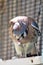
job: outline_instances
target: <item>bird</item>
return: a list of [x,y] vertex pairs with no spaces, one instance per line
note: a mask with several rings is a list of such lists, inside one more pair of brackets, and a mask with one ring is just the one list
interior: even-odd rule
[[33,54],[34,53],[35,54],[36,53],[35,46],[34,46],[37,41],[39,35],[40,37],[41,33],[42,32],[40,32],[38,23],[35,21],[36,20],[30,17],[24,16],[18,16],[16,17],[15,17],[9,21],[10,26],[9,29],[10,34],[9,32],[10,37],[14,43],[15,49],[18,57],[21,58],[28,56],[26,55],[30,53]]

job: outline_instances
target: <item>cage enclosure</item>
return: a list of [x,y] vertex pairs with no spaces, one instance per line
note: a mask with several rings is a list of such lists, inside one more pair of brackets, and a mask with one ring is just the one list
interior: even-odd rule
[[[3,60],[8,60],[5,62],[6,63],[8,62],[8,65],[9,63],[12,63],[12,65],[13,65],[13,63],[15,63],[15,65],[16,65],[16,61],[17,61],[17,63],[19,63],[18,65],[22,65],[20,63],[25,64],[25,65],[28,65],[28,64],[41,64],[43,61],[42,57],[43,57],[43,0],[5,0],[5,6],[3,6],[5,9],[3,10],[4,12],[0,12],[0,59],[3,59]],[[27,54],[27,56],[24,58],[24,57],[23,58],[19,58],[17,57],[17,53],[16,53],[15,46],[14,46],[14,43],[13,40],[10,38],[10,35],[9,35],[9,28],[11,25],[9,25],[9,21],[18,16],[27,16],[27,17],[33,18],[36,22],[38,24],[39,27],[39,29],[41,33],[41,36],[38,37],[37,40],[36,44],[35,44],[35,49],[34,50],[37,49],[37,54],[34,55],[34,53],[32,53],[32,55],[29,53],[29,54]],[[22,30],[27,29],[26,25],[25,28]],[[32,23],[31,25],[34,25],[35,23]],[[0,1],[1,4],[4,4]],[[1,5],[0,5],[0,9],[1,9]],[[23,24],[24,25],[24,23]],[[3,62],[4,63],[4,61]],[[19,62],[21,62],[19,63]],[[5,11],[4,11],[5,10]],[[12,23],[11,23],[12,24]],[[26,31],[27,32],[27,31]],[[2,61],[1,61],[2,62]]]

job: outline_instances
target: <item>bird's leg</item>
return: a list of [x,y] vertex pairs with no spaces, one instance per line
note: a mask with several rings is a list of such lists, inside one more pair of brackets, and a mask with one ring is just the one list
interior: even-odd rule
[[26,44],[23,44],[23,57],[27,58],[26,57],[28,56],[26,56],[27,52],[26,53],[27,48],[26,50]]
[[37,54],[37,51],[35,45],[34,45],[31,51],[31,55],[33,55]]

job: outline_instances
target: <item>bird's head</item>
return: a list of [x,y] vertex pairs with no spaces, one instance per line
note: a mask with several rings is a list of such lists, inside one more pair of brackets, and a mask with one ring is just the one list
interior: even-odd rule
[[[13,28],[12,32],[14,32],[11,34],[14,34],[16,40],[22,42],[20,43],[25,43],[30,42],[37,41],[38,35],[39,37],[41,33],[40,32],[38,24],[30,18],[31,19],[30,23],[31,21],[31,24],[26,24],[27,21],[24,22],[23,20],[20,20],[16,22],[13,21],[11,24],[13,23],[13,27],[12,30]],[[28,21],[29,23],[29,20]]]

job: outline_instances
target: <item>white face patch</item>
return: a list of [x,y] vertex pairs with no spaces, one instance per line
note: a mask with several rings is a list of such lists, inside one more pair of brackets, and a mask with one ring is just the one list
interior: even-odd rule
[[20,36],[16,36],[16,39],[20,38],[18,37]]
[[26,32],[24,32],[24,37],[26,37]]

